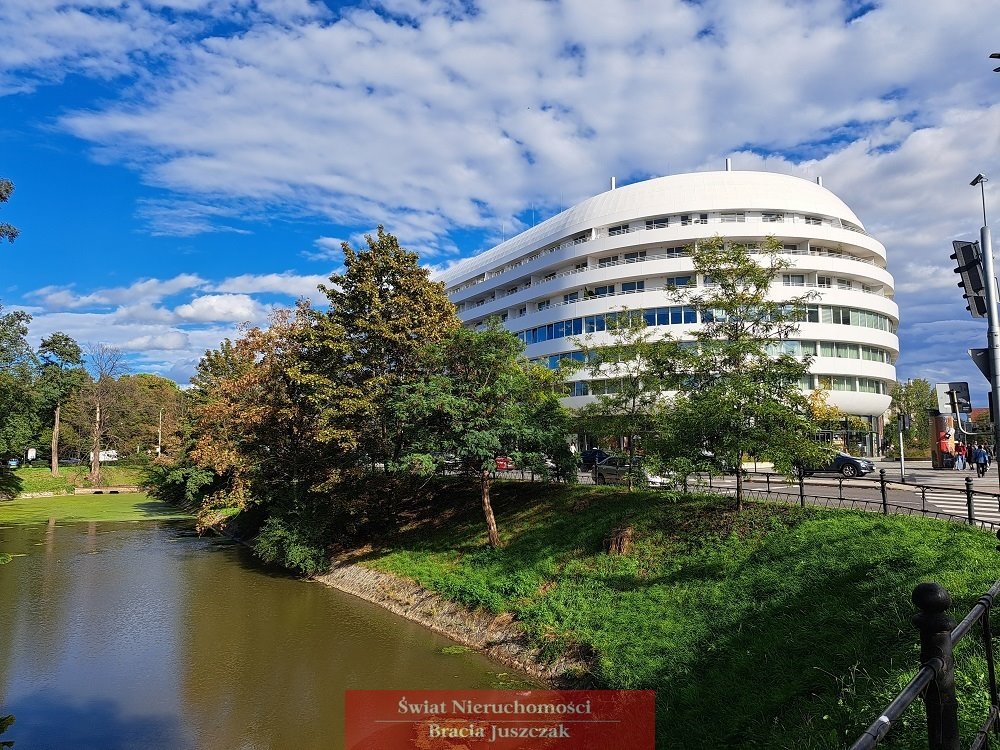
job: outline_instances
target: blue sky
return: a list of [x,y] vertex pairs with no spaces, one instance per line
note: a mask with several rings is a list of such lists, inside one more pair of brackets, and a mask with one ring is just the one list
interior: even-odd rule
[[270,309],[306,296],[320,301],[315,287],[340,266],[339,241],[358,242],[380,222],[435,268],[487,248],[512,233],[607,188],[610,175],[623,183],[652,176],[719,168],[731,156],[736,169],[764,169],[815,179],[839,195],[887,247],[901,312],[899,377],[970,381],[976,404],[985,402],[986,383],[964,352],[985,343],[985,324],[967,316],[949,257],[952,238],[976,239],[982,215],[978,191],[967,184],[980,171],[997,178],[987,185],[987,206],[1000,225],[1000,79],[987,55],[1000,49],[1000,5],[991,0],[958,3],[743,0],[496,1],[394,0],[358,4],[289,0],[6,0],[0,6],[0,175],[14,180],[17,190],[0,215],[23,231],[14,245],[5,246],[0,304],[32,312],[32,341],[60,329],[85,344],[107,343],[124,348],[135,371],[156,372],[186,382],[201,355],[246,322],[265,324]]

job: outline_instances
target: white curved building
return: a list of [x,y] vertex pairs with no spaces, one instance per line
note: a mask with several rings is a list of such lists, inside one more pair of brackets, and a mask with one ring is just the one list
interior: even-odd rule
[[[483,253],[460,262],[438,275],[465,324],[476,325],[496,315],[526,343],[526,356],[555,364],[576,350],[571,337],[594,333],[593,344],[600,344],[603,314],[626,307],[643,310],[646,321],[681,339],[700,324],[694,309],[676,304],[665,288],[705,283],[694,276],[686,247],[714,235],[751,245],[773,235],[783,244],[790,266],[772,292],[776,300],[816,293],[794,339],[785,343],[789,352],[814,357],[804,389],[827,387],[832,405],[867,419],[871,430],[859,447],[861,436],[852,436],[850,446],[875,454],[879,419],[889,407],[898,350],[898,308],[893,299],[893,278],[886,269],[886,251],[845,203],[818,183],[781,174],[729,170],[668,176],[626,186],[592,197]],[[602,385],[575,374],[567,407],[584,404]]]

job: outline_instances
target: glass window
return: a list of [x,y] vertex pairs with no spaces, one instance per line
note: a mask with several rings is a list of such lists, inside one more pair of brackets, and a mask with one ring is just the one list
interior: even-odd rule
[[645,309],[643,312],[643,318],[646,326],[656,326],[656,309]]
[[599,267],[605,267],[613,265],[617,263],[619,256],[617,255],[607,256],[599,259],[598,264]]
[[668,217],[660,217],[652,219],[647,219],[645,223],[647,230],[662,228],[666,228],[669,224]]
[[563,296],[563,302],[568,303],[575,302],[579,300],[579,293],[580,292],[576,291],[571,293],[565,294]]
[[614,295],[615,291],[615,285],[603,285],[595,288],[594,292],[595,296],[601,297],[603,296]]
[[583,331],[583,318],[576,318],[572,320],[572,335],[581,335]]
[[537,311],[541,311],[550,308],[550,301],[548,300],[537,303]]
[[822,224],[822,220],[818,217],[812,216],[805,216],[805,223],[811,225],[818,225]]
[[680,216],[681,224],[683,226],[687,226],[691,224],[691,218],[690,214],[684,214]]
[[636,252],[629,252],[624,254],[624,259],[626,263],[632,263],[641,261],[646,258],[646,251],[638,251]]
[[682,323],[682,308],[678,306],[674,306],[669,308],[670,312],[670,325],[677,325]]
[[608,232],[610,236],[614,236],[624,234],[628,232],[629,226],[630,225],[626,224],[621,225],[609,227]]
[[824,342],[820,342],[820,356],[827,357],[836,357],[836,348],[834,342],[822,341]]
[[536,343],[543,342],[548,340],[548,328],[545,326],[540,326],[535,329],[535,339]]
[[784,222],[784,213],[780,212],[762,212],[762,221],[770,223],[780,222]]
[[831,277],[821,275],[817,277],[817,286],[821,288],[830,288],[832,285],[832,281]]
[[669,313],[668,308],[664,307],[656,308],[656,325],[669,325]]
[[605,316],[603,314],[595,316],[596,322],[596,331],[600,332],[606,330],[606,325]]
[[691,281],[691,276],[677,276],[675,277],[668,277],[665,281],[666,287],[685,287],[689,285]]
[[745,212],[723,212],[721,215],[721,221],[724,223],[734,223],[745,222]]
[[683,309],[683,322],[687,324],[690,323],[697,323],[697,313],[694,307],[686,306]]
[[565,326],[563,321],[560,321],[552,324],[552,338],[560,338],[564,337],[564,330]]
[[624,293],[632,293],[644,290],[644,281],[636,281],[632,282],[624,282],[621,286],[621,291]]
[[805,278],[804,274],[783,274],[782,278],[784,286],[805,286]]
[[853,285],[850,279],[837,278],[837,289],[852,289]]
[[577,263],[574,267],[575,270],[580,271],[578,270],[583,270],[588,268],[588,263],[586,262],[580,262],[582,263]]

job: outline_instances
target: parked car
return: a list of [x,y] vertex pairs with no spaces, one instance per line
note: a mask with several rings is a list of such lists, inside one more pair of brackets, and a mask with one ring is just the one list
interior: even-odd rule
[[[627,484],[629,475],[632,471],[632,466],[627,456],[609,456],[594,467],[594,479],[596,484]],[[669,487],[674,485],[673,478],[667,475],[662,476],[649,473],[640,462],[638,466],[638,470],[635,474],[637,480],[641,477],[643,482],[648,486],[653,487]]]
[[611,456],[610,453],[599,448],[584,449],[580,454],[580,464],[583,469],[591,469],[597,464],[605,460]]
[[19,467],[19,460],[15,458],[12,458],[7,460],[7,467],[15,469]]
[[875,470],[875,466],[873,462],[867,459],[854,457],[844,452],[838,452],[832,461],[827,465],[819,469],[813,470],[807,473],[828,473],[833,472],[841,474],[845,478],[859,477],[871,473]]

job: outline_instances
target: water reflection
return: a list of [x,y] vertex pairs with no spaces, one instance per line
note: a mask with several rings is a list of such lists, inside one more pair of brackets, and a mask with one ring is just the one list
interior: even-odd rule
[[445,655],[440,650],[451,642],[353,597],[258,566],[244,547],[192,536],[185,527],[162,523],[53,525],[0,528],[0,550],[26,554],[0,569],[0,593],[7,637],[0,637],[0,707],[18,718],[8,734],[24,748],[295,748],[325,750],[342,746],[343,690],[390,688],[483,688],[496,686],[501,666],[475,654]]

